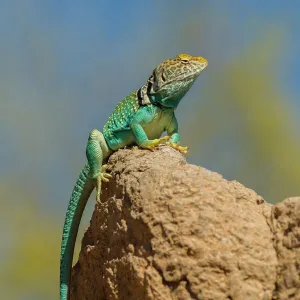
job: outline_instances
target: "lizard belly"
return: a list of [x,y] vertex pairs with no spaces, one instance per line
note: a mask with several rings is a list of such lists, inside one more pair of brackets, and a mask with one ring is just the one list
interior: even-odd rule
[[148,139],[155,139],[160,138],[162,134],[167,128],[171,121],[173,117],[173,110],[161,110],[157,113],[157,117],[153,119],[151,123],[147,124],[146,123],[143,127],[147,135]]
[[[165,130],[164,124],[157,122],[154,121],[144,126],[143,127],[147,136],[149,140],[160,138],[160,137]],[[152,123],[156,122],[155,123],[155,124]]]
[[[122,148],[126,146],[130,146],[136,144],[136,140],[134,135],[132,131],[131,130],[127,130],[125,131],[121,131],[113,134],[107,139],[107,143],[110,149],[115,150]],[[164,125],[158,122],[154,124],[151,122],[150,124],[146,124],[143,128],[149,140],[156,139],[160,137],[164,131]]]

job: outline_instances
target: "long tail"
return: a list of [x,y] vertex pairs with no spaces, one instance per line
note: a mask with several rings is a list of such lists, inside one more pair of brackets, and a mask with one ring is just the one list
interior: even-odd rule
[[60,268],[60,300],[67,300],[68,298],[71,273],[72,262],[75,242],[81,218],[88,199],[94,188],[92,181],[88,178],[89,166],[85,165],[81,172],[73,190],[68,207],[65,220],[62,237],[61,251]]

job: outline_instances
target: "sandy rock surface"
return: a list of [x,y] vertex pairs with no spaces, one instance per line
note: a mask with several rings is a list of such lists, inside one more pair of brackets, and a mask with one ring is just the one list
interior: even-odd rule
[[101,203],[96,205],[90,226],[84,236],[79,260],[72,271],[71,299],[115,299],[134,300],[151,299],[165,300],[178,299],[182,300],[195,299],[252,299],[300,299],[300,198],[291,198],[275,206],[270,205],[253,191],[234,181],[227,181],[218,174],[194,165],[188,164],[182,155],[169,147],[163,147],[153,152],[136,149],[119,150],[110,157],[109,165],[113,179],[108,183],[103,185]]

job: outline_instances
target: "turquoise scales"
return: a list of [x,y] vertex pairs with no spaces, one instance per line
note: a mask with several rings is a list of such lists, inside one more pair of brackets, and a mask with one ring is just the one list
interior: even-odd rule
[[[179,54],[174,58],[165,60],[157,66],[143,87],[124,98],[117,106],[109,118],[103,129],[103,134],[95,129],[90,132],[86,149],[87,163],[82,170],[73,190],[67,211],[62,237],[60,271],[60,300],[66,300],[69,296],[70,278],[74,246],[82,214],[89,197],[95,186],[97,191],[96,201],[100,200],[101,185],[102,181],[108,182],[111,175],[106,172],[106,162],[110,154],[120,148],[136,144],[141,148],[153,150],[164,141],[171,147],[183,153],[187,153],[187,148],[179,145],[178,123],[174,112],[180,101],[190,88],[196,79],[208,64],[204,58],[191,56],[187,54]],[[160,138],[164,131],[168,132],[166,137]]]
[[133,117],[138,110],[139,108],[139,102],[137,97],[136,96],[137,91],[135,91],[129,95],[122,100],[116,107],[113,112],[108,119],[103,129],[103,134],[106,140],[109,140],[114,137],[114,133],[116,132],[117,127],[119,131],[123,131],[130,130],[129,125]]

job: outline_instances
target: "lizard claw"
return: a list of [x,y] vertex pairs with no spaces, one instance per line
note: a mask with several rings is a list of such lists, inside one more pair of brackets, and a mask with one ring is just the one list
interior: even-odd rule
[[166,144],[170,147],[180,152],[180,153],[187,154],[188,152],[188,147],[186,146],[180,146],[180,142],[176,143],[168,142]]
[[109,179],[112,178],[112,175],[106,172],[108,166],[106,165],[108,164],[106,164],[102,166],[101,169],[100,178],[101,176],[102,181],[107,182],[109,182]]
[[96,199],[98,203],[100,200],[101,185],[102,181],[105,182],[109,182],[109,179],[113,177],[112,175],[106,172],[107,168],[107,166],[106,164],[101,167],[101,173],[95,178],[96,180],[96,184],[95,182],[96,188]]

